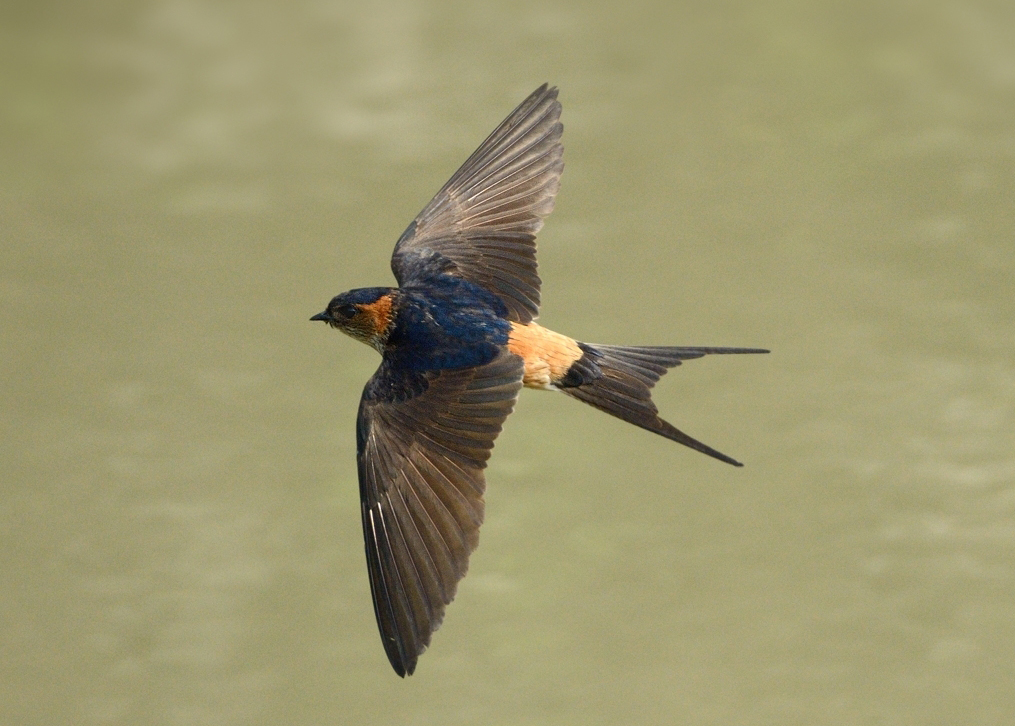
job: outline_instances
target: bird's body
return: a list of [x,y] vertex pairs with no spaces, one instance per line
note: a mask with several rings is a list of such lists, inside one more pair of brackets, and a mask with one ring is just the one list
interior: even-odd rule
[[708,354],[765,353],[762,349],[701,347],[629,347],[586,344],[537,325],[540,280],[536,272],[535,235],[552,208],[563,166],[557,90],[541,86],[492,133],[402,234],[395,248],[391,266],[400,287],[359,288],[337,296],[312,320],[322,320],[378,350],[383,362],[364,390],[357,421],[358,469],[367,560],[375,612],[387,656],[398,675],[411,674],[466,570],[483,517],[484,470],[494,441],[522,386],[561,392],[625,420],[738,467],[740,463],[684,434],[659,417],[650,390],[668,368]]

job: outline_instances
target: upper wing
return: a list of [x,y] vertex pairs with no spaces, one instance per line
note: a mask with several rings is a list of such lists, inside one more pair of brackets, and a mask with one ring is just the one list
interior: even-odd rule
[[396,244],[391,265],[400,286],[420,275],[437,271],[457,274],[499,296],[508,308],[510,320],[527,323],[539,313],[540,281],[537,272],[535,236],[553,207],[563,168],[560,113],[557,90],[544,84],[523,101],[485,140],[407,228]]
[[418,656],[429,645],[431,633],[440,626],[446,605],[453,599],[458,582],[466,573],[469,555],[478,543],[478,530],[483,518],[484,469],[496,436],[514,404],[521,385],[523,363],[519,357],[506,352],[483,366],[426,373],[400,372],[384,362],[364,390],[357,423],[358,466],[367,563],[375,612],[385,650],[395,671],[402,676],[413,673]]

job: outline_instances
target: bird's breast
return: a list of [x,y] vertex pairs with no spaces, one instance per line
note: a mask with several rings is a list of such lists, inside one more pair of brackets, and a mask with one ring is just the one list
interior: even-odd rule
[[547,390],[554,390],[575,362],[582,358],[584,353],[574,339],[552,331],[533,322],[522,324],[512,322],[509,336],[508,347],[511,352],[521,357],[524,362],[524,371],[523,384],[528,387]]

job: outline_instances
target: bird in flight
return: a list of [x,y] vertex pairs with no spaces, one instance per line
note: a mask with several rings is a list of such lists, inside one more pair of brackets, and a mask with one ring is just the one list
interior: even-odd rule
[[311,320],[323,322],[377,349],[383,361],[363,391],[356,424],[358,474],[367,564],[375,614],[386,655],[399,677],[412,674],[466,572],[484,514],[484,469],[496,439],[523,386],[561,392],[619,418],[734,466],[742,464],[685,434],[658,416],[650,390],[669,367],[710,354],[768,353],[754,348],[617,346],[582,343],[537,324],[541,282],[537,272],[535,236],[553,207],[563,167],[558,90],[544,84],[523,101],[483,142],[404,231],[395,246],[390,266],[400,287],[358,288],[337,296]]

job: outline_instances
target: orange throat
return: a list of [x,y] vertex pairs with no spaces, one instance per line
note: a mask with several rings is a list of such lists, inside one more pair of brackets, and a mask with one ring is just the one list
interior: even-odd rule
[[370,345],[383,354],[384,347],[392,320],[392,295],[388,293],[378,298],[375,302],[358,306],[364,316],[362,320],[363,329],[360,339]]

